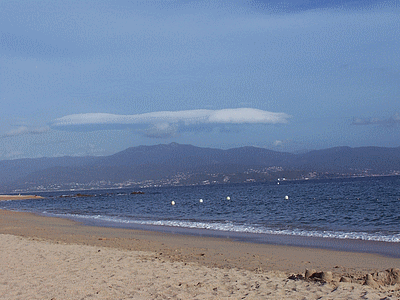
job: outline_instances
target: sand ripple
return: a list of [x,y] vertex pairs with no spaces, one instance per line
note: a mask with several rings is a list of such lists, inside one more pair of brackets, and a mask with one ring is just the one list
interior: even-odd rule
[[52,242],[0,234],[0,299],[196,299],[383,299],[387,296],[400,297],[393,292],[376,289],[363,285],[344,282],[337,285],[326,284],[301,280],[290,280],[287,273],[279,272],[255,272],[246,270],[211,268],[194,263],[172,262],[163,258],[162,254],[158,253],[122,250],[111,248],[80,245],[57,244]]

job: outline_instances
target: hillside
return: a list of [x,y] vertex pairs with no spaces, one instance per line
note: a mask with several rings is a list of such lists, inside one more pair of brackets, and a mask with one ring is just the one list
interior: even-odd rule
[[27,159],[0,161],[0,180],[1,192],[17,190],[40,190],[78,188],[87,188],[143,185],[147,181],[161,185],[176,184],[202,184],[275,180],[281,177],[285,177],[289,179],[299,179],[308,177],[311,172],[315,177],[320,173],[345,176],[368,174],[394,174],[400,170],[400,148],[363,147],[359,148],[341,147],[311,151],[304,154],[294,154],[253,147],[244,147],[225,150],[199,147],[172,143],[152,146],[143,146],[133,147],[109,156],[97,157],[67,157]]

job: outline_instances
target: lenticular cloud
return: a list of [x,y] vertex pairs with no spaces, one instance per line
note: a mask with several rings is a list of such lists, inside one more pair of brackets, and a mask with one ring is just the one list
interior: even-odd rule
[[284,113],[278,113],[249,108],[239,108],[237,109],[207,110],[163,111],[132,115],[119,115],[103,113],[92,113],[68,115],[54,120],[50,126],[54,129],[66,129],[75,127],[96,126],[100,126],[106,129],[108,124],[111,128],[114,125],[144,125],[167,124],[179,124],[180,126],[202,124],[273,124],[286,123],[290,116]]

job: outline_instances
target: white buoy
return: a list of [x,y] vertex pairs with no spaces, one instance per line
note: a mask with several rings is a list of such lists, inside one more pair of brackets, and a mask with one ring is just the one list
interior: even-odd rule
[[171,205],[175,205],[175,201],[171,201]]
[[226,200],[230,200],[231,199],[228,195],[226,198]]
[[285,200],[289,200],[289,196],[286,195],[285,198]]
[[202,203],[203,203],[203,199],[200,199],[199,202]]

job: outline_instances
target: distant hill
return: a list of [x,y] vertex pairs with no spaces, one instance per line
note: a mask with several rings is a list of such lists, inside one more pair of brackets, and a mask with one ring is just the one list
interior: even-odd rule
[[[75,183],[93,187],[102,185],[106,186],[127,181],[142,182],[148,180],[161,180],[188,173],[192,179],[181,178],[181,184],[196,184],[195,180],[206,183],[212,177],[227,182],[227,177],[237,181],[259,180],[267,180],[272,178],[265,169],[271,168],[276,171],[283,172],[290,172],[291,176],[300,176],[309,172],[354,173],[366,171],[382,174],[400,170],[400,147],[396,148],[363,147],[357,148],[341,147],[312,151],[301,154],[295,154],[254,147],[244,147],[225,150],[199,147],[172,143],[152,146],[143,146],[133,147],[109,156],[97,157],[67,157],[9,160],[0,161],[0,192],[9,191],[17,189],[27,189],[40,186],[46,190],[51,185],[54,189],[65,187]],[[242,175],[249,174],[249,170],[258,176]]]
[[345,147],[337,147],[327,149],[311,151],[304,154],[298,155],[296,161],[292,163],[293,167],[308,169],[312,169],[316,171],[339,172],[347,172],[357,170],[369,170],[373,172],[386,173],[396,170],[400,170],[400,147],[394,148],[372,147],[361,147],[357,148]]
[[62,157],[48,158],[44,157],[44,158],[29,159],[25,159],[7,160],[0,161],[0,186],[6,185],[19,180],[24,177],[35,172],[41,171],[55,167],[73,167],[75,166],[80,167],[91,164],[95,162],[97,158],[95,157]]

